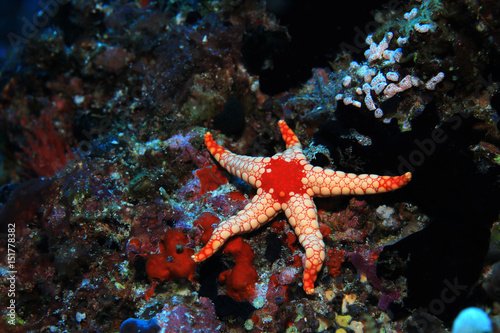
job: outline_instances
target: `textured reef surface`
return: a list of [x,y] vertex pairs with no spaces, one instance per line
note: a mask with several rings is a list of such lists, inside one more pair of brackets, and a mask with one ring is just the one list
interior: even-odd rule
[[[486,332],[500,331],[500,93],[500,2],[484,0],[349,1],[341,6],[329,1],[229,0],[197,1],[153,0],[50,0],[12,2],[2,10],[0,55],[0,332],[350,332],[465,332],[476,317]],[[306,211],[266,207],[270,221],[258,229],[230,237],[222,231],[225,244],[205,261],[195,262],[192,257],[206,245],[218,224],[245,209],[257,193],[255,180],[242,171],[247,162],[238,162],[229,174],[208,151],[203,137],[208,130],[217,144],[238,155],[268,158],[286,149],[278,126],[283,119],[301,142],[303,154],[312,165],[311,170],[332,169],[347,179],[325,197],[302,201]],[[302,247],[305,228],[298,233],[289,217],[318,218],[313,230],[324,243],[324,262],[312,289],[303,290],[304,267],[318,262],[305,260],[316,245]],[[411,181],[399,190],[366,196],[355,190],[372,185],[376,175],[398,176],[411,172]],[[273,175],[273,191],[298,191],[301,185],[331,182],[322,178],[295,179],[285,166]],[[348,184],[352,172],[363,177]],[[237,226],[246,230],[245,219]]]

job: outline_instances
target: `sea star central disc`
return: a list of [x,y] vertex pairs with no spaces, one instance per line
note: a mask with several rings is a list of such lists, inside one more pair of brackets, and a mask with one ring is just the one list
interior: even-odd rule
[[304,167],[296,160],[287,161],[282,156],[276,159],[272,158],[264,174],[262,174],[262,184],[261,188],[266,192],[271,194],[274,199],[281,203],[285,203],[290,199],[290,195],[294,193],[305,193],[305,186],[302,182],[302,177],[288,177],[291,175],[301,175],[305,176]]

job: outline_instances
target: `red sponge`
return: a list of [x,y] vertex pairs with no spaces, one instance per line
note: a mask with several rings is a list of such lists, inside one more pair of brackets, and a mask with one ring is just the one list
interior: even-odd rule
[[226,284],[227,295],[238,301],[251,301],[255,291],[255,284],[258,280],[258,275],[253,265],[254,259],[254,254],[249,244],[243,241],[242,237],[236,237],[229,240],[226,244],[222,252],[230,254],[234,257],[235,265],[233,269],[224,272],[219,275],[219,281]]
[[194,281],[194,274],[197,263],[194,262],[191,257],[194,253],[194,249],[186,248],[185,245],[189,243],[189,238],[180,231],[171,229],[166,232],[165,234],[163,243],[159,244],[160,254],[151,254],[148,258],[146,265],[146,271],[149,278],[151,281],[155,278],[164,281],[171,281],[177,278],[185,278]]

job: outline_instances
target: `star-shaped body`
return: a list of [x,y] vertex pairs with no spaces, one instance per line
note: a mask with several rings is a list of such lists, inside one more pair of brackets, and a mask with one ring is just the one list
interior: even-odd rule
[[200,262],[211,256],[232,236],[254,230],[267,223],[281,211],[284,211],[289,223],[294,230],[305,252],[304,262],[303,287],[307,294],[314,294],[314,283],[325,259],[325,246],[318,222],[317,210],[312,198],[339,195],[352,195],[371,194],[395,190],[407,184],[411,178],[411,172],[395,177],[363,174],[359,175],[313,166],[307,161],[297,137],[284,121],[280,120],[279,125],[287,150],[270,157],[254,157],[237,155],[228,151],[216,143],[209,132],[205,134],[205,144],[212,155],[226,170],[257,189],[257,193],[246,207],[233,216],[218,225],[207,244],[193,257],[193,261]]

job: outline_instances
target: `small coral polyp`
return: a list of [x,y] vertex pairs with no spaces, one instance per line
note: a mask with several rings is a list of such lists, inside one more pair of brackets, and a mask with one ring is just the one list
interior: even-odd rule
[[262,226],[274,218],[278,212],[284,211],[301,244],[305,250],[303,288],[307,294],[314,294],[314,283],[325,259],[325,246],[319,226],[316,207],[312,197],[327,197],[337,195],[356,195],[380,193],[395,190],[407,184],[411,179],[411,172],[395,177],[364,174],[360,175],[316,167],[310,164],[302,152],[301,145],[297,137],[284,121],[280,120],[278,124],[287,148],[284,152],[278,153],[271,157],[255,157],[235,155],[214,142],[211,133],[205,133],[205,142],[208,149],[217,161],[229,172],[257,189],[257,194],[253,197],[252,202],[234,216],[219,224],[208,242],[192,259],[198,263],[208,258],[224,245],[228,239],[235,235],[252,231]]

